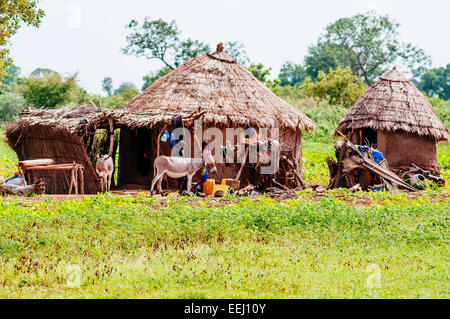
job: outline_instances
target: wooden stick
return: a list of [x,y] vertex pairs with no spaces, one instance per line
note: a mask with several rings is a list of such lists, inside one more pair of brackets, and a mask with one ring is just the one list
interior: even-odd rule
[[109,151],[108,155],[112,155],[114,147],[114,131],[113,120],[110,118],[108,119],[109,123],[109,134],[110,144]]
[[75,188],[75,194],[78,195],[78,167],[76,166],[74,166],[74,169],[73,169],[75,177],[75,184],[74,182]]
[[72,188],[74,181],[74,177],[73,168],[71,171],[71,176],[70,183],[69,192],[67,193],[71,194],[72,190]]
[[158,136],[157,145],[157,153],[155,158],[157,158],[159,156],[160,152],[160,140],[163,133],[167,126],[167,124],[165,124],[163,128],[159,134]]
[[247,146],[244,158],[244,160],[241,165],[240,169],[235,178],[235,180],[239,180],[241,174],[243,169],[246,162],[249,151],[249,146]]
[[80,193],[83,194],[84,194],[84,169],[83,167],[79,167],[80,173],[81,173],[80,176]]

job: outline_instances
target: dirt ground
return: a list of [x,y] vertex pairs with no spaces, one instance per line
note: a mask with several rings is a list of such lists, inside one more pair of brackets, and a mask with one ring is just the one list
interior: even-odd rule
[[[165,205],[167,196],[157,194],[151,195],[149,188],[142,185],[138,185],[132,184],[117,188],[111,190],[110,194],[125,196],[136,196],[143,193],[147,196],[152,196],[157,198],[160,204]],[[3,200],[19,200],[40,201],[48,199],[60,201],[81,199],[97,195],[93,194],[76,195],[62,194],[46,194],[39,196],[12,196],[14,195],[3,196]],[[334,194],[333,197],[346,203],[352,206],[371,206],[375,204],[370,198],[359,194],[352,194],[350,199],[348,195],[342,195]],[[213,207],[223,206],[231,203],[222,200],[216,197],[203,198],[208,201],[208,206]],[[327,192],[313,192],[307,200],[318,201],[322,198],[327,195]],[[420,191],[415,193],[407,193],[408,200],[414,200],[423,195],[424,191]],[[450,195],[445,193],[442,193],[434,199],[437,201],[441,201],[449,199]],[[283,202],[286,198],[274,196],[273,199],[279,202]],[[178,193],[173,189],[170,194],[174,195]],[[258,196],[254,196],[255,200],[257,200]],[[196,203],[193,199],[192,204]]]

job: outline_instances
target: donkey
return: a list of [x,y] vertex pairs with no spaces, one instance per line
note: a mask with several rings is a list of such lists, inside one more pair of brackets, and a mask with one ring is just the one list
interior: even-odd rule
[[210,169],[213,175],[217,170],[213,156],[209,150],[204,150],[202,153],[202,160],[194,158],[189,158],[173,156],[158,156],[154,162],[154,172],[156,172],[155,176],[152,181],[151,190],[151,194],[153,194],[153,190],[156,183],[158,182],[158,192],[162,194],[161,181],[165,174],[173,178],[178,178],[187,176],[187,191],[190,191],[192,186],[192,179],[197,171],[204,167],[208,170]]
[[101,178],[102,182],[102,191],[104,191],[109,192],[111,183],[112,176],[114,169],[114,165],[113,160],[111,155],[105,155],[101,156],[98,154],[96,154],[97,161],[96,166],[96,171],[99,177]]

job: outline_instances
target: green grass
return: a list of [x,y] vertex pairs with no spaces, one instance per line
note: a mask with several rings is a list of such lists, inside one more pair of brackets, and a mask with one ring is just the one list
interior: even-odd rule
[[[395,205],[351,206],[329,195],[318,202],[302,199],[290,200],[280,204],[268,198],[262,198],[257,201],[245,198],[221,207],[208,207],[204,201],[191,202],[187,199],[172,199],[172,204],[164,206],[144,196],[136,198],[120,196],[101,195],[83,200],[56,202],[48,200],[40,202],[24,202],[8,199],[0,203],[0,263],[0,297],[101,297],[216,298],[294,298],[298,297],[353,298],[377,297],[384,298],[449,297],[448,256],[448,224],[450,207],[449,200],[433,201],[431,195],[422,197],[412,205],[397,198]],[[81,287],[68,288],[68,265],[80,266]],[[368,278],[379,274],[380,287],[368,286]]]

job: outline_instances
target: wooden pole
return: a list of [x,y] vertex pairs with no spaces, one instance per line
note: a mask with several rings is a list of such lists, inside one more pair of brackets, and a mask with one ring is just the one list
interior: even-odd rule
[[75,194],[78,195],[78,169],[76,164],[74,162],[74,167],[73,169],[75,177],[75,184],[74,182],[75,188]]
[[80,177],[80,193],[83,194],[84,194],[84,168],[81,166],[79,166],[80,174],[81,172]]
[[159,157],[160,151],[160,140],[162,135],[164,131],[167,127],[167,124],[165,124],[163,128],[160,132],[158,136],[157,143],[157,151],[156,158]]
[[108,155],[112,156],[113,151],[114,147],[114,131],[113,120],[110,118],[108,119],[109,123],[109,136],[110,142],[109,151]]
[[244,160],[241,165],[240,169],[235,178],[235,180],[239,180],[240,177],[243,169],[245,165],[249,151],[249,146],[246,147],[245,157],[244,155]]

